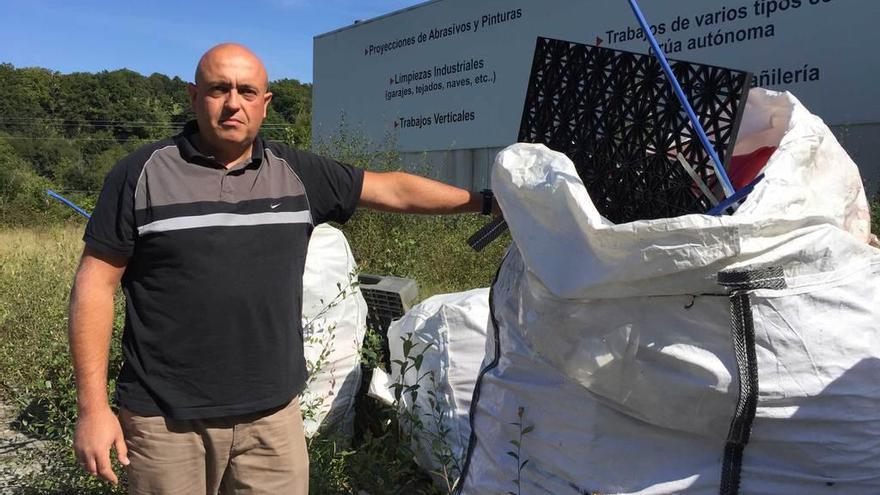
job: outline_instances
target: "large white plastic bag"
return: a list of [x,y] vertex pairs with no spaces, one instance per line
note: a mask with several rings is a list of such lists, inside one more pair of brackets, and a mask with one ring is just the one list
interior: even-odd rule
[[[733,217],[697,215],[613,225],[598,214],[568,158],[537,145],[514,145],[498,155],[492,181],[515,241],[493,286],[492,308],[497,320],[475,397],[474,434],[462,493],[506,493],[718,493],[725,446],[739,395],[740,377],[732,343],[728,290],[716,283],[718,272],[772,265],[782,267],[785,289],[751,291],[758,387],[756,416],[742,462],[742,493],[880,493],[880,353],[880,252],[867,245],[867,206],[856,168],[818,118],[811,115],[789,94],[752,90],[739,140],[742,153],[764,145],[779,146],[765,169],[766,178]],[[520,442],[519,462],[529,461],[519,474],[509,451],[513,441]],[[521,436],[514,422],[521,407],[525,424],[535,429]]]
[[858,239],[867,241],[871,238],[870,225],[870,211],[858,168],[820,118],[811,114],[792,94],[755,89],[750,92],[733,155],[749,153],[764,146],[778,146],[767,164],[764,182],[751,193],[749,199],[737,212],[735,216],[746,217],[795,219],[817,215],[827,218],[829,222],[849,232]]
[[300,398],[306,436],[311,437],[320,429],[351,436],[354,416],[354,400],[360,385],[360,351],[366,329],[367,306],[356,283],[356,265],[344,234],[339,230],[325,224],[315,228],[310,239],[303,277],[303,331],[305,356],[310,373],[306,388]]
[[[390,381],[392,395],[396,383],[401,390],[398,406],[402,427],[415,433],[411,443],[417,464],[433,475],[435,483],[443,490],[454,484],[460,474],[470,435],[469,414],[474,386],[485,354],[486,333],[489,319],[488,287],[464,292],[432,296],[412,308],[399,320],[392,323],[388,331],[389,351],[392,362]],[[420,385],[414,401],[408,390],[412,390],[415,384]],[[406,372],[401,375],[402,363],[406,363]]]

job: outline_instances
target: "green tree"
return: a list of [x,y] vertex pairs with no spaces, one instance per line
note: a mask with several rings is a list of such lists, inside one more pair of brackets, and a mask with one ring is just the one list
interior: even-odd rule
[[[38,222],[42,223],[53,217],[57,218],[70,216],[60,208],[47,202],[46,190],[52,187],[51,182],[32,171],[26,161],[17,156],[15,149],[0,139],[0,225],[18,225]],[[0,133],[0,138],[6,137]]]
[[51,96],[53,87],[56,83],[56,75],[47,69],[35,68],[16,69],[10,64],[0,64],[0,85],[5,91],[5,97],[0,100],[0,131],[5,132],[12,136],[38,136],[44,134],[48,128],[52,127],[51,117],[53,109]]
[[284,126],[280,131],[281,137],[270,136],[276,139],[301,148],[310,147],[311,139],[312,84],[302,84],[296,79],[281,79],[270,83],[270,90],[273,94],[273,99],[271,105],[272,112],[277,113],[280,119],[271,121],[267,120],[267,132],[274,129],[270,125],[280,121]]

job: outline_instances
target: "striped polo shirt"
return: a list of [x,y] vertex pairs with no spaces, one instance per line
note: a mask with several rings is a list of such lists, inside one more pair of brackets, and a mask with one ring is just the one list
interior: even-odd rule
[[121,284],[126,298],[126,315],[122,343],[124,363],[118,377],[116,394],[119,405],[142,415],[162,415],[178,419],[208,418],[257,412],[284,404],[303,390],[307,376],[301,326],[302,278],[309,237],[315,225],[328,221],[346,222],[359,201],[364,172],[344,164],[257,138],[250,159],[229,169],[198,151],[191,140],[198,127],[191,121],[180,135],[144,147],[121,160],[109,173],[83,238],[87,246],[99,252],[129,259]]

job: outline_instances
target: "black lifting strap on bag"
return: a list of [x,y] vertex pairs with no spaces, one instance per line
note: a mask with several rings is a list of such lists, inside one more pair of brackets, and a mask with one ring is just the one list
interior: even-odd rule
[[739,491],[744,450],[749,440],[752,426],[756,413],[759,387],[755,340],[754,322],[751,308],[749,291],[759,289],[784,289],[786,285],[783,269],[777,267],[770,267],[755,270],[722,272],[718,274],[717,283],[733,290],[730,295],[731,307],[731,335],[738,369],[739,395],[726,442],[722,467],[720,495],[736,495]]

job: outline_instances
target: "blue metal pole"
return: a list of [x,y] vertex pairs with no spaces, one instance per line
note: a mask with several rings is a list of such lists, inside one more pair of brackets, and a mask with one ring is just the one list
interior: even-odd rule
[[750,183],[742,188],[719,204],[708,211],[705,215],[716,216],[720,216],[725,214],[726,210],[740,201],[750,194],[757,184],[764,178],[764,174],[760,174]]
[[89,220],[90,214],[69,200],[65,198],[57,193],[51,190],[46,190],[47,194],[52,197],[62,202]]
[[720,160],[705,134],[704,130],[673,73],[664,53],[655,39],[648,23],[635,0],[629,0],[630,5],[640,24],[646,36],[670,83],[679,100],[684,107],[695,130],[703,146],[709,154],[713,162],[715,171],[720,180],[726,196],[732,196],[735,190]]

